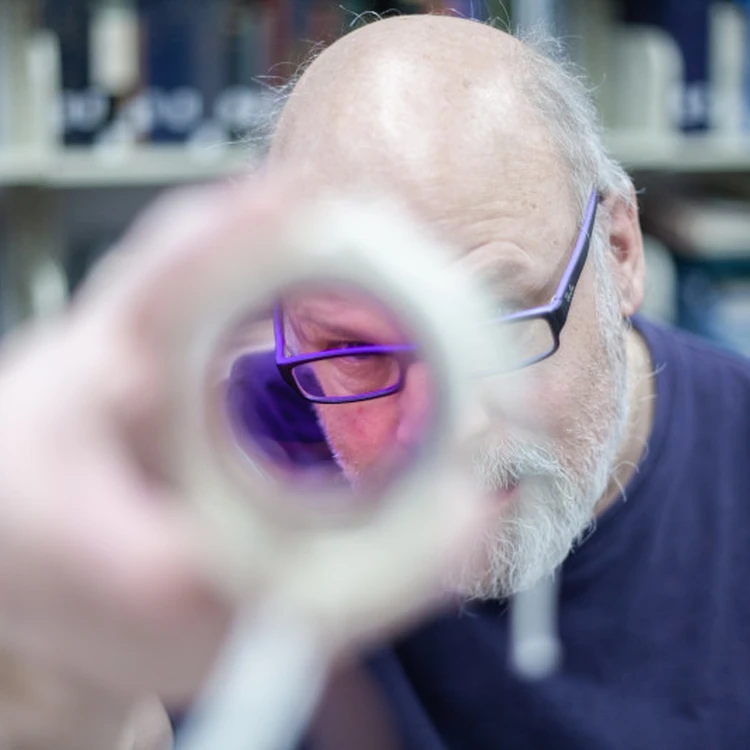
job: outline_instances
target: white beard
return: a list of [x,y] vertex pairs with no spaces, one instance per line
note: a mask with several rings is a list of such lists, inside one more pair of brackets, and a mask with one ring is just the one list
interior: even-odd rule
[[[627,423],[628,405],[626,341],[627,327],[620,314],[619,297],[604,252],[597,257],[596,242],[592,241],[592,260],[597,266],[597,308],[603,353],[588,375],[593,385],[586,404],[582,405],[578,421],[568,437],[572,445],[559,447],[542,438],[536,443],[508,440],[490,445],[475,454],[473,468],[480,490],[487,492],[508,488],[520,480],[518,490],[498,524],[487,530],[484,541],[464,572],[458,572],[451,588],[470,598],[502,598],[531,587],[541,578],[554,572],[594,522],[596,507],[607,489]],[[358,469],[338,453],[324,420],[319,419],[337,462],[352,487],[359,487],[362,479]]]
[[608,488],[621,442],[625,434],[629,411],[626,343],[627,325],[619,313],[619,298],[608,268],[597,268],[597,307],[604,354],[590,380],[596,383],[569,438],[576,445],[564,447],[572,455],[562,459],[562,450],[548,440],[535,443],[507,440],[479,450],[474,457],[474,471],[480,489],[486,492],[508,488],[520,480],[516,493],[498,524],[488,530],[479,556],[480,572],[475,571],[476,558],[458,583],[462,594],[471,598],[503,598],[529,588],[542,578],[553,573],[594,524],[596,507]]
[[592,524],[595,506],[605,492],[614,455],[610,446],[594,445],[588,463],[592,470],[579,479],[566,469],[550,449],[539,445],[507,443],[480,451],[474,458],[475,473],[480,489],[487,492],[508,487],[520,479],[516,494],[498,524],[488,530],[482,553],[484,570],[467,585],[461,586],[462,592],[472,598],[501,598],[528,588],[541,578],[553,572],[566,558],[576,542]]

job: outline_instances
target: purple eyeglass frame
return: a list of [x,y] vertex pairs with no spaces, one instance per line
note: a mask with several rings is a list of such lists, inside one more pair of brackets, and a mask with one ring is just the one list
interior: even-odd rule
[[580,230],[571,256],[556,290],[548,304],[515,313],[499,318],[498,323],[517,323],[537,319],[544,320],[551,329],[553,337],[553,347],[547,352],[524,361],[517,369],[522,369],[549,358],[560,348],[560,335],[566,323],[574,294],[587,258],[598,206],[603,198],[599,191],[593,190],[588,200]]
[[[398,392],[403,386],[407,366],[414,358],[416,347],[410,344],[398,345],[376,345],[334,349],[316,353],[290,356],[285,355],[285,339],[281,305],[275,305],[274,311],[275,362],[279,372],[284,381],[305,399],[314,403],[328,404],[361,402],[376,399]],[[299,365],[338,357],[364,355],[387,355],[396,356],[399,364],[399,376],[397,382],[387,388],[355,396],[337,397],[316,397],[302,392],[293,375],[293,369]],[[559,349],[561,332],[566,323],[574,294],[587,258],[598,206],[602,199],[601,194],[595,189],[589,197],[580,230],[571,256],[556,290],[548,304],[498,318],[494,323],[511,324],[537,319],[544,320],[550,328],[553,338],[553,347],[548,351],[522,362],[517,369],[528,367],[550,357]]]
[[[285,338],[281,307],[277,304],[274,308],[275,359],[277,368],[283,380],[304,398],[312,403],[331,404],[338,404],[358,402],[376,399],[395,393],[403,388],[406,368],[414,356],[416,348],[413,344],[393,345],[379,345],[339,348],[308,354],[289,356],[285,355]],[[320,397],[312,396],[302,391],[293,375],[293,370],[296,366],[344,356],[363,356],[366,355],[384,355],[395,356],[399,365],[398,379],[394,384],[386,388],[354,396],[338,396]]]

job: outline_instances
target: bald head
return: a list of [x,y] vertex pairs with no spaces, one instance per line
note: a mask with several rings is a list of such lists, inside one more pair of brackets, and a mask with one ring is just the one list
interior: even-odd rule
[[374,181],[403,189],[409,198],[422,204],[444,199],[433,192],[472,193],[477,201],[502,187],[508,191],[523,191],[534,171],[543,170],[548,180],[557,178],[564,193],[565,171],[543,123],[518,83],[530,50],[509,34],[475,22],[445,16],[406,16],[372,23],[340,39],[317,58],[300,79],[281,116],[271,150],[271,161],[293,162],[296,172],[310,174],[316,181],[341,186],[348,182]]

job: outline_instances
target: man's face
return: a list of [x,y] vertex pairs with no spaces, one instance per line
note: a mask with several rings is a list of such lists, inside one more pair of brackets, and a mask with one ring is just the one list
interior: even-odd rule
[[[562,563],[576,540],[592,522],[596,506],[606,492],[620,444],[625,434],[628,406],[626,347],[626,327],[620,312],[618,295],[608,262],[609,249],[594,241],[561,338],[560,349],[551,357],[527,369],[528,393],[517,413],[509,413],[489,428],[475,454],[475,473],[482,488],[507,502],[498,504],[498,522],[487,538],[486,554],[488,560],[485,577],[468,585],[468,593],[481,597],[500,597],[528,587]],[[515,299],[512,308],[525,309],[548,302],[554,290],[544,282],[545,276],[554,288],[566,260],[556,264],[532,263],[513,282],[514,295],[503,282],[506,298]],[[497,273],[506,281],[513,273],[502,271],[503,259],[496,258]]]
[[[279,163],[293,164],[303,181],[335,191],[370,186],[394,192],[416,216],[456,249],[456,261],[486,283],[506,310],[528,309],[548,303],[569,260],[583,217],[571,197],[570,166],[560,158],[548,132],[499,68],[490,78],[430,74],[437,62],[392,52],[368,61],[368,70],[359,70],[373,86],[348,89],[347,106],[333,106],[322,84],[313,97],[308,89],[289,104],[272,155]],[[530,407],[486,420],[486,429],[472,437],[478,479],[495,501],[497,524],[486,533],[487,574],[463,587],[477,596],[498,596],[526,587],[558,565],[593,518],[595,506],[605,492],[624,430],[627,407],[624,326],[613,281],[604,258],[612,253],[595,241],[579,282],[556,355],[527,369]],[[420,394],[417,384],[395,397],[353,405],[346,416],[332,408],[320,410],[320,420],[345,472],[354,479],[378,452],[395,440],[403,414]],[[398,84],[416,69],[424,73],[421,87]],[[600,253],[601,273],[595,273],[595,254]],[[362,106],[350,106],[356,94]],[[338,77],[340,67],[327,72]],[[321,64],[317,76],[328,70]]]
[[[419,351],[398,351],[416,344],[406,324],[375,300],[359,291],[344,288],[336,290],[310,290],[287,298],[284,303],[284,324],[286,345],[296,354],[340,352],[341,356],[321,360],[303,368],[303,372],[314,380],[321,393],[333,398],[364,396],[400,386],[394,393],[374,399],[351,403],[319,404],[316,409],[336,458],[351,483],[358,486],[380,483],[406,464],[424,442],[436,405],[432,379],[425,363],[420,360]],[[383,348],[383,352],[361,354],[360,347]]]
[[[462,584],[471,596],[500,597],[526,587],[558,565],[593,518],[595,506],[605,492],[625,424],[627,408],[625,348],[625,327],[620,314],[615,287],[595,238],[556,355],[527,369],[529,396],[517,414],[508,412],[488,422],[481,434],[472,436],[477,480],[495,504],[497,523],[488,532],[483,556],[488,560],[482,579]],[[495,229],[505,228],[505,234],[494,239],[477,207],[463,224],[442,221],[442,227],[464,250],[456,263],[467,267],[497,295],[498,304],[515,311],[536,307],[550,301],[570,256],[579,226],[574,218],[564,218],[566,204],[544,225],[507,220],[494,221]],[[393,465],[394,457],[408,456],[423,438],[433,394],[424,366],[416,362],[405,370],[404,386],[398,393],[367,402],[317,406],[320,421],[340,465],[351,481],[357,483]],[[309,346],[324,348],[365,343],[396,344],[405,342],[405,332],[372,306],[354,305],[350,299],[321,299],[291,309],[294,333]],[[327,370],[329,379],[348,377],[363,365],[353,360]],[[347,320],[346,332],[332,323]],[[485,241],[476,241],[485,232]]]

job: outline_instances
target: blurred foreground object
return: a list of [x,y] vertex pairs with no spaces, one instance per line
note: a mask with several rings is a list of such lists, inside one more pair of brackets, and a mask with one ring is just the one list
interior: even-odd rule
[[[409,620],[446,594],[449,573],[469,556],[471,536],[482,516],[481,494],[472,482],[468,445],[476,412],[493,412],[520,395],[518,375],[507,372],[518,359],[506,328],[486,325],[495,314],[491,300],[451,263],[452,254],[413,223],[402,209],[389,201],[324,197],[301,201],[281,218],[258,227],[253,236],[237,236],[232,252],[219,252],[226,261],[211,268],[185,317],[181,345],[174,351],[174,378],[182,398],[176,413],[176,478],[200,514],[205,543],[220,584],[249,610],[185,733],[182,748],[278,748],[290,745],[304,729],[324,680],[326,663]],[[290,452],[290,436],[275,438],[257,418],[262,397],[248,413],[247,400],[263,383],[269,363],[287,387],[313,405],[343,475],[319,470]],[[369,437],[390,430],[393,437],[363,465],[347,466],[344,443],[337,453],[336,433],[350,420],[362,420]],[[376,413],[366,411],[376,399],[388,399],[392,410],[384,426],[382,401]],[[464,537],[467,546],[450,551],[450,537]],[[248,722],[248,710],[262,719]],[[229,388],[221,384],[229,368]]]
[[[452,254],[390,201],[309,195],[285,182],[256,178],[245,183],[204,187],[170,195],[151,208],[96,270],[66,314],[15,336],[3,350],[0,365],[0,441],[5,459],[0,478],[0,593],[3,643],[22,664],[45,664],[80,698],[89,684],[109,708],[106,732],[118,737],[140,695],[159,694],[172,706],[185,706],[206,683],[205,700],[197,702],[194,747],[282,747],[302,733],[333,661],[404,626],[449,594],[448,581],[462,581],[483,528],[484,501],[471,476],[473,449],[496,412],[523,411],[523,385],[511,368],[525,357],[514,348],[537,345],[516,328],[490,325],[502,306],[458,270]],[[252,431],[259,423],[229,393],[253,400],[245,379],[251,354],[259,355],[281,383],[318,416],[341,472],[301,474],[273,461],[299,455],[271,434]],[[352,465],[334,434],[360,424],[365,439],[377,428],[386,453],[372,452],[365,464]],[[377,424],[365,411],[376,399],[387,419]],[[86,733],[86,727],[66,725],[65,731]]]

